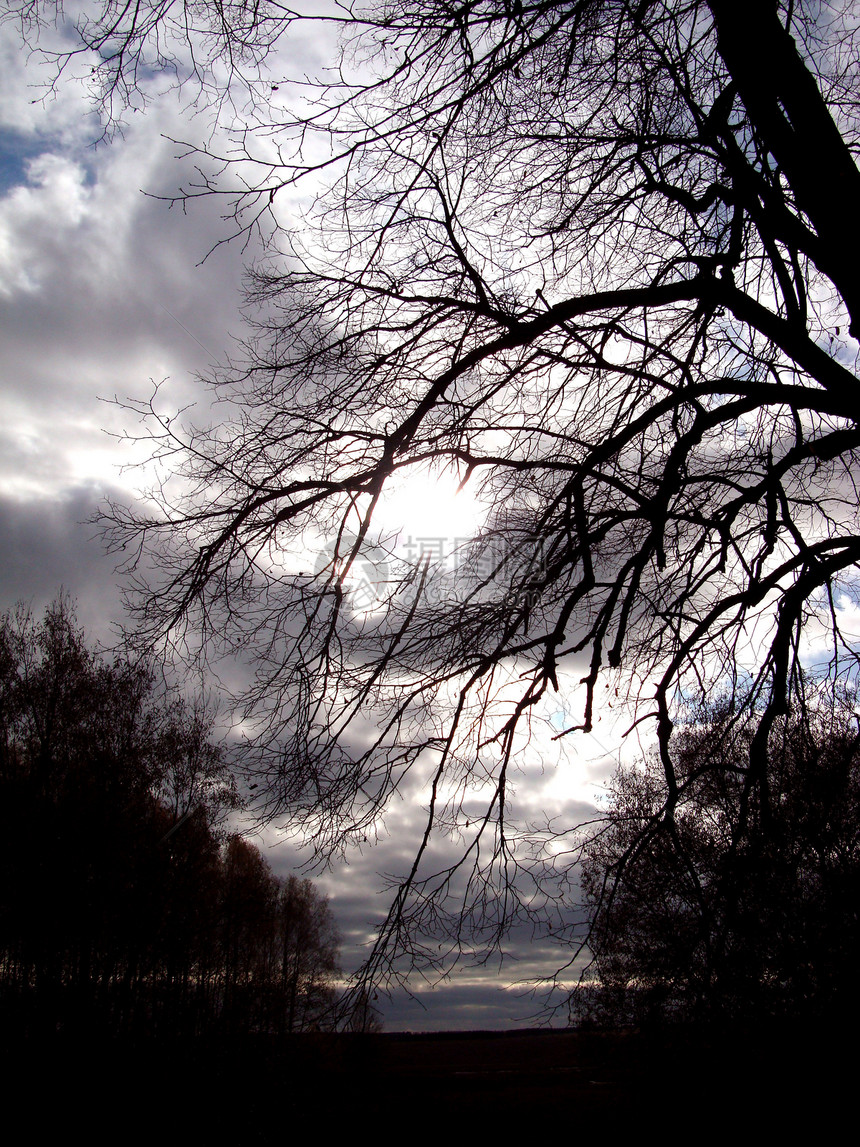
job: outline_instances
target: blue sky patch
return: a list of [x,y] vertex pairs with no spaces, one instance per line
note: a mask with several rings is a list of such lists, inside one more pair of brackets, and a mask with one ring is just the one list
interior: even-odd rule
[[28,162],[46,150],[46,141],[43,137],[32,136],[7,128],[0,128],[0,195],[6,195],[13,187],[27,183],[26,167]]
[[[27,167],[29,163],[40,155],[47,153],[63,153],[53,138],[44,134],[31,135],[8,128],[0,128],[0,197],[7,195],[12,189],[29,183]],[[85,186],[93,186],[96,181],[96,172],[91,150],[87,149],[83,154],[73,156],[83,169]]]

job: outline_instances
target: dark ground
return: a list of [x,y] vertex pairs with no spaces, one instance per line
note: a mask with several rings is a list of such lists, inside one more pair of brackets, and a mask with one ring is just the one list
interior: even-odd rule
[[541,1135],[568,1128],[572,1132],[647,1129],[664,1139],[692,1138],[796,1130],[806,1122],[825,1135],[841,1114],[855,1115],[859,1096],[855,1042],[832,1031],[783,1031],[709,1035],[683,1030],[658,1034],[526,1030],[506,1033],[460,1033],[302,1036],[276,1042],[263,1037],[221,1043],[109,1045],[68,1040],[6,1048],[0,1061],[7,1123],[18,1112],[36,1139],[79,1131],[91,1142],[157,1139],[168,1143],[230,1140],[237,1144],[291,1140],[296,1132],[340,1135],[364,1129],[422,1139],[481,1130]]

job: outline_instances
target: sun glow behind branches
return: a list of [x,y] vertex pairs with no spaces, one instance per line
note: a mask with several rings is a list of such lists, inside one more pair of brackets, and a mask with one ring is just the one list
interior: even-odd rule
[[[583,807],[590,807],[617,766],[621,747],[621,733],[628,723],[619,708],[599,706],[598,729],[559,741],[556,734],[578,723],[581,710],[581,677],[588,667],[583,664],[560,672],[560,692],[550,691],[523,727],[516,768],[524,767],[531,777],[531,787],[525,785],[515,804],[525,815],[538,820],[549,807],[575,820]],[[491,518],[493,507],[481,497],[476,484],[461,486],[456,475],[425,470],[416,471],[384,491],[374,511],[372,534],[385,540],[384,549],[414,565],[427,558],[442,572],[442,582],[457,578],[471,541],[481,535]],[[512,666],[510,684],[518,698],[519,670]],[[504,718],[510,715],[510,703],[499,711]]]
[[396,535],[397,547],[428,553],[443,561],[458,548],[478,534],[486,521],[491,508],[482,501],[474,487],[462,486],[456,476],[419,470],[385,488],[374,513],[374,523],[384,535]]

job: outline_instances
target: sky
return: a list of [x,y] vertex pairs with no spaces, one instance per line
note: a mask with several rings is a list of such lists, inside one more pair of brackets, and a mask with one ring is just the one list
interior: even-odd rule
[[[243,333],[243,268],[258,252],[237,243],[216,246],[226,233],[219,204],[203,198],[184,211],[157,197],[170,195],[190,169],[172,139],[201,141],[211,126],[205,105],[194,115],[175,93],[164,94],[143,113],[130,114],[122,132],[106,142],[102,124],[81,86],[63,81],[49,93],[50,64],[23,50],[17,29],[0,26],[0,380],[0,609],[24,602],[38,615],[62,588],[76,600],[78,618],[90,638],[109,647],[122,620],[122,583],[90,520],[107,497],[130,503],[146,485],[145,451],[130,441],[138,425],[124,403],[148,399],[156,383],[166,407],[177,410],[195,404],[194,419],[206,421],[209,395],[199,378],[227,356]],[[548,974],[568,957],[522,930],[510,936],[507,963],[465,968],[435,988],[418,977],[407,992],[377,1000],[388,1030],[489,1029],[523,1025],[541,1009],[541,999],[515,987],[517,982]],[[404,872],[415,846],[421,814],[420,794],[406,792],[387,820],[382,839],[316,879],[329,896],[344,939],[344,966],[354,970],[387,904],[378,873]],[[566,763],[547,758],[522,779],[521,808],[527,812],[585,819],[615,763],[611,735],[589,737]],[[300,859],[273,824],[256,841],[277,873],[285,876]],[[306,68],[324,56],[310,29],[293,48]],[[567,719],[562,710],[550,716],[559,728]],[[423,532],[436,532],[428,519]]]

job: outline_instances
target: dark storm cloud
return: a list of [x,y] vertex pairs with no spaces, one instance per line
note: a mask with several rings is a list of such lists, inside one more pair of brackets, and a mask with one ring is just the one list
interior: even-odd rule
[[[476,1031],[503,1030],[515,1027],[527,1027],[537,1019],[544,1019],[545,996],[522,988],[509,986],[509,974],[506,970],[504,977],[488,975],[485,980],[466,983],[448,983],[414,992],[411,996],[400,989],[387,998],[380,993],[374,1003],[384,1016],[387,1031],[443,1031],[447,1030]],[[560,1013],[560,1022],[564,1023],[564,1014]]]
[[0,497],[0,601],[8,608],[19,602],[29,606],[38,616],[62,589],[77,601],[78,619],[91,638],[107,644],[111,639],[110,623],[120,615],[121,608],[113,561],[105,555],[92,526],[85,521],[96,511],[102,491],[91,487],[82,487],[59,492],[54,498],[25,501]]

